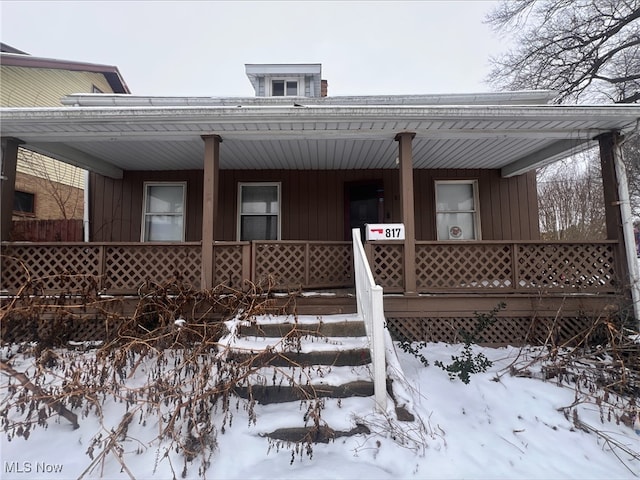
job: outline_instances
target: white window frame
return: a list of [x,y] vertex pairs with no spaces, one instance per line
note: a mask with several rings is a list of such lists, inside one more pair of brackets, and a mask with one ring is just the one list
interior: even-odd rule
[[[156,242],[145,238],[145,232],[146,220],[148,216],[160,215],[165,216],[182,216],[183,220],[182,223],[181,242],[185,242],[186,216],[186,196],[187,182],[161,182],[158,181],[154,182],[144,182],[143,191],[142,217],[141,234],[141,242]],[[154,186],[178,186],[182,187],[182,212],[178,213],[159,213],[147,212],[146,209],[148,192],[148,188]]]
[[[480,210],[478,188],[478,180],[474,179],[469,180],[436,180],[434,183],[435,209],[435,217],[436,237],[438,241],[457,241],[450,238],[441,239],[438,224],[438,213],[469,213],[473,214],[473,218],[475,230],[475,239],[464,239],[461,241],[477,241],[482,239],[480,219]],[[445,184],[458,184],[471,185],[473,194],[474,209],[470,210],[438,210],[438,185],[442,185]]]
[[[277,216],[277,240],[281,240],[281,212],[282,208],[281,193],[281,182],[238,182],[237,201],[237,232],[236,237],[238,241],[241,241],[242,216],[263,216],[268,215]],[[242,189],[245,187],[250,187],[253,186],[273,186],[277,187],[278,212],[276,214],[254,213],[246,213],[242,212]]]
[[[303,83],[300,78],[296,77],[273,77],[269,78],[266,86],[268,90],[267,96],[273,96],[273,81],[281,81],[285,82],[284,89],[284,97],[300,96],[304,95],[300,91],[302,87],[304,90],[304,85],[300,85]],[[287,89],[287,82],[296,82],[297,87],[296,91],[296,95],[286,95]]]

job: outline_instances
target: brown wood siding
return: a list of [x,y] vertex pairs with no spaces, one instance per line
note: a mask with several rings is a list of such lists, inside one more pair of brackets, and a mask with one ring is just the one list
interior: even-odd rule
[[93,174],[90,178],[90,237],[92,241],[114,241],[137,242],[141,241],[141,227],[143,206],[144,182],[186,182],[187,186],[186,202],[185,241],[200,241],[202,232],[202,202],[203,172],[198,170],[187,171],[155,171],[151,172],[133,171],[125,171],[122,179],[117,180]]
[[534,172],[520,176],[509,178],[501,178],[498,170],[452,169],[442,169],[438,170],[414,170],[414,183],[416,203],[416,239],[429,241],[436,240],[435,209],[435,180],[478,180],[478,190],[482,239],[487,240],[510,240],[539,239],[538,214]]
[[[220,170],[219,209],[215,237],[217,241],[237,241],[237,200],[238,184],[242,182],[281,182],[281,234],[283,240],[350,240],[345,231],[345,184],[352,182],[382,181],[384,188],[384,222],[400,222],[400,199],[398,170],[329,171],[325,170]],[[414,170],[414,184],[416,207],[416,240],[435,240],[434,180],[478,179],[482,235],[484,240],[502,240],[539,239],[538,214],[534,174],[506,179],[500,178],[498,170]],[[95,241],[140,241],[144,181],[187,181],[186,220],[186,241],[199,241],[201,237],[203,171],[190,171],[154,172],[125,172],[122,180],[115,180],[95,175],[91,175],[91,238]]]

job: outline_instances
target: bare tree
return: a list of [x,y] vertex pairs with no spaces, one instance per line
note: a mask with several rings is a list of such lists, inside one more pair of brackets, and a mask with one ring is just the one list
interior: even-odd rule
[[548,167],[541,172],[538,179],[540,225],[543,238],[547,240],[566,240],[605,239],[605,217],[600,167],[596,156],[585,154],[578,161],[564,162]]
[[82,215],[83,203],[83,198],[80,193],[81,183],[81,170],[32,152],[22,149],[19,152],[19,160],[25,169],[30,172],[39,192],[50,197],[56,206],[59,218],[66,219],[77,218]]
[[640,101],[640,0],[505,0],[487,16],[487,22],[497,30],[512,35],[516,46],[512,50],[491,59],[493,67],[489,80],[496,86],[510,90],[546,88],[558,91],[557,102],[585,100],[601,102],[632,103]]
[[[640,103],[640,0],[504,0],[487,17],[487,22],[497,30],[511,36],[516,47],[490,59],[493,66],[488,81],[496,87],[509,90],[528,89],[550,89],[557,92],[556,103],[587,101],[598,103]],[[564,194],[571,196],[587,188],[582,182],[592,183],[572,170],[560,169],[554,177],[552,186],[543,170],[539,175],[540,210],[542,230],[554,232],[594,233],[598,231],[601,219],[595,217],[590,220],[580,209],[584,204],[565,198]],[[624,141],[623,156],[627,170],[632,211],[635,216],[640,217],[640,141],[637,133]],[[586,221],[597,222],[591,227],[585,228]],[[575,219],[571,226],[564,222],[570,219]],[[556,217],[556,226],[544,222],[551,222]],[[557,217],[550,216],[554,209]],[[570,209],[561,213],[560,208]],[[553,207],[552,201],[560,202]]]
[[626,166],[629,192],[630,192],[630,199],[632,215],[640,220],[640,133],[626,139],[623,148],[624,162]]

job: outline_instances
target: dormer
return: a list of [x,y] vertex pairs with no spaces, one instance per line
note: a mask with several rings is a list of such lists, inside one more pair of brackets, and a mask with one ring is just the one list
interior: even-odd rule
[[246,74],[254,88],[256,97],[282,96],[299,97],[317,97],[326,96],[326,81],[321,80],[321,64],[245,64]]

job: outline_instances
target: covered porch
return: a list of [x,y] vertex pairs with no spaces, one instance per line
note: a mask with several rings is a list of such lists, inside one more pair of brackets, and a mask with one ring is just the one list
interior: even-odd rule
[[[532,318],[548,320],[559,316],[578,319],[614,311],[633,312],[634,295],[619,157],[619,139],[640,117],[640,107],[630,105],[598,106],[521,105],[540,102],[540,92],[472,100],[472,96],[350,99],[339,98],[309,99],[292,107],[288,99],[150,99],[111,97],[70,98],[75,108],[3,110],[3,206],[12,192],[11,173],[20,146],[87,168],[101,187],[90,192],[89,242],[57,244],[24,244],[7,241],[7,208],[2,208],[2,289],[14,296],[25,285],[41,295],[81,290],[88,283],[102,295],[136,295],[146,284],[179,281],[203,291],[221,284],[241,290],[272,277],[274,290],[287,291],[354,288],[351,242],[341,233],[349,230],[343,199],[320,202],[320,198],[340,197],[347,175],[370,178],[373,172],[383,180],[386,207],[380,213],[383,221],[404,224],[405,240],[368,242],[365,247],[375,280],[384,289],[387,322],[406,338],[442,338],[474,319],[472,314],[505,300],[508,308],[501,314],[511,325],[495,336],[495,342],[528,329]],[[600,149],[607,216],[607,240],[581,243],[539,241],[534,169],[596,144]],[[239,217],[236,187],[247,179],[303,178],[310,187],[291,197],[276,239],[244,241],[237,237]],[[184,242],[140,242],[143,182],[169,178],[182,180],[189,192],[183,217]],[[442,239],[438,233],[433,181],[466,178],[479,184],[476,236],[462,240]],[[339,186],[328,194],[312,182],[315,174]],[[332,228],[329,233],[313,227],[320,219]],[[294,179],[282,189],[299,185]],[[95,223],[100,210],[103,220]]]

